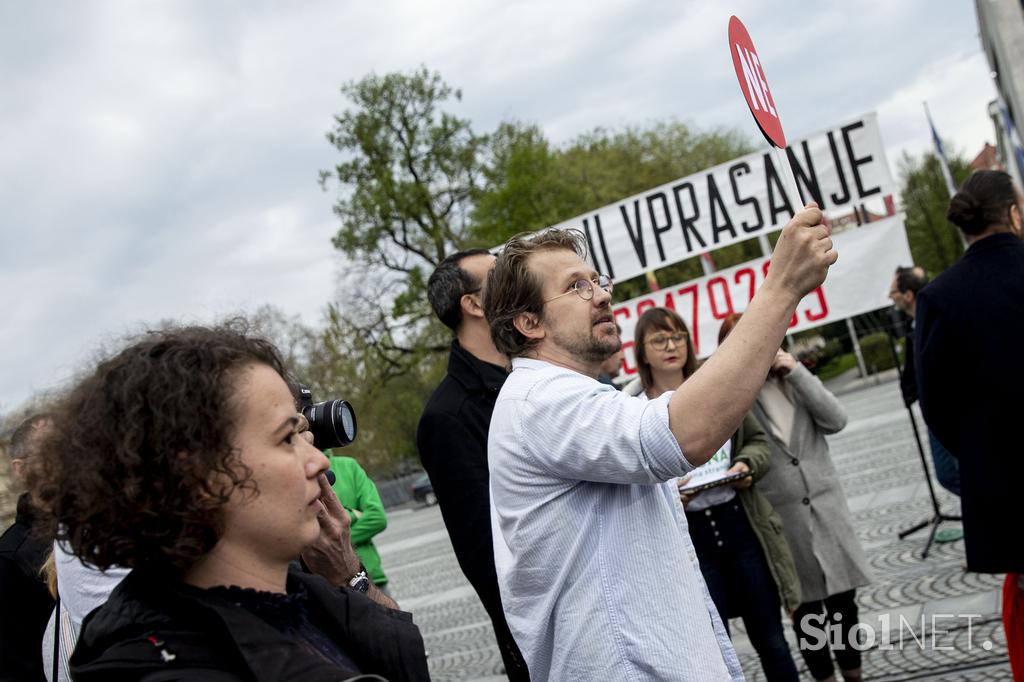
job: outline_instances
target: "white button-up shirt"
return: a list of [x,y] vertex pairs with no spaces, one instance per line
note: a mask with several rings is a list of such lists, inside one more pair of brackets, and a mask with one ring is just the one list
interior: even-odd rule
[[497,575],[507,621],[535,681],[652,680],[711,682],[743,679],[742,670],[702,577],[673,479],[695,468],[686,460],[668,426],[669,393],[647,403],[576,372],[541,361],[518,358],[497,399],[488,437],[492,519]]

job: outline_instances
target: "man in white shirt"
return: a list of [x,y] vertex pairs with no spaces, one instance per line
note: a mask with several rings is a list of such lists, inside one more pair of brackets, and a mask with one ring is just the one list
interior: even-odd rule
[[799,300],[822,283],[836,256],[816,205],[798,213],[782,231],[767,278],[725,345],[678,390],[645,403],[596,381],[601,363],[621,345],[610,307],[612,283],[586,263],[581,233],[552,229],[532,237],[509,240],[489,275],[484,306],[496,347],[511,358],[513,370],[499,394],[489,432],[488,449],[496,567],[504,611],[534,680],[743,680],[742,671],[702,579],[673,481],[710,459],[736,429],[760,389]]

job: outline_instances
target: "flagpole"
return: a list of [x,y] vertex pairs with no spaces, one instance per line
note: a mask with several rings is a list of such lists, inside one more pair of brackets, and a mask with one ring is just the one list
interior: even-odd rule
[[1009,114],[1007,106],[997,83],[996,88],[996,104],[999,118],[1005,133],[1005,146],[1009,148],[1007,156],[1013,156],[1013,167],[1017,172],[1019,184],[1024,187],[1024,150],[1018,133]]
[[[924,100],[923,105],[930,130],[932,135],[936,155],[946,186],[951,201],[957,191],[942,144],[931,117],[927,102]],[[958,228],[956,231],[959,237],[963,247],[966,251],[968,245],[962,232]]]

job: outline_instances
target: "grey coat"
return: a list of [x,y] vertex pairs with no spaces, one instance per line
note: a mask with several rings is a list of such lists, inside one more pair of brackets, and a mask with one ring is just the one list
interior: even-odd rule
[[788,447],[775,437],[759,397],[752,410],[767,432],[771,446],[771,469],[757,484],[760,491],[771,503],[783,520],[783,530],[795,560],[804,602],[817,601],[870,583],[866,558],[854,531],[848,507],[824,435],[840,431],[846,424],[846,414],[839,402],[806,368],[799,364],[785,379],[786,391],[795,405],[794,422]]

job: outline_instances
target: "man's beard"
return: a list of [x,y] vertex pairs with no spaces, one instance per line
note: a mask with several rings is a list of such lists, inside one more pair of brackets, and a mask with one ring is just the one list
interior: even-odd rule
[[552,329],[549,333],[553,342],[578,359],[590,363],[599,363],[604,361],[621,348],[621,341],[617,334],[605,337],[599,337],[594,335],[594,328],[592,324],[589,334],[576,336],[564,335]]

